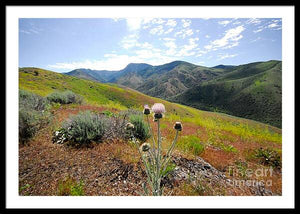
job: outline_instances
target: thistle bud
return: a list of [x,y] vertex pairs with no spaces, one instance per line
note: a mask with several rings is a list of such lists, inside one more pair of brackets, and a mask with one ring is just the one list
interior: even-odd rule
[[[155,113],[154,116],[155,119],[160,119],[163,117],[163,114],[159,113]],[[158,120],[156,120],[156,121],[157,121]]]
[[150,113],[150,109],[148,105],[145,105],[144,108],[143,112],[145,115],[149,115]]
[[128,130],[133,130],[134,129],[134,125],[131,123],[127,123],[125,129]]
[[176,122],[174,126],[174,129],[180,131],[182,131],[182,126],[181,122]]
[[150,148],[151,148],[149,143],[143,143],[141,147],[141,150],[144,152],[148,152],[146,151],[150,150]]

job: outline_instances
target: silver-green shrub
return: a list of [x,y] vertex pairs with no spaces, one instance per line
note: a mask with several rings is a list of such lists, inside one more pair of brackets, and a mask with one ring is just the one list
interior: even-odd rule
[[71,143],[81,144],[87,144],[91,142],[92,141],[97,142],[101,142],[105,132],[105,125],[104,118],[101,118],[101,116],[97,114],[93,113],[89,111],[83,111],[85,112],[81,112],[77,115],[73,116],[66,121],[63,125],[62,127],[65,135],[64,138]]
[[29,141],[36,133],[39,129],[49,122],[51,117],[50,109],[50,105],[48,101],[42,97],[33,93],[25,91],[26,90],[19,90],[19,142],[21,143],[25,143]]
[[151,136],[149,128],[142,115],[130,115],[129,120],[134,126],[133,134],[135,138],[136,138],[142,142],[143,142],[150,138]]
[[83,98],[79,95],[71,91],[67,90],[62,92],[56,91],[48,95],[47,98],[50,102],[58,103],[63,104],[70,104],[72,103],[77,104],[81,104],[83,102]]

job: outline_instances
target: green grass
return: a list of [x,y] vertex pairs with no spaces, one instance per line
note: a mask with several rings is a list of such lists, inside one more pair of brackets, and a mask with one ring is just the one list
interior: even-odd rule
[[177,144],[177,148],[179,148],[184,151],[187,152],[191,153],[196,156],[200,155],[204,150],[205,148],[204,144],[203,144],[197,136],[190,135],[188,136],[184,136],[180,138]]
[[58,187],[58,195],[61,196],[83,196],[84,194],[84,184],[82,180],[81,179],[79,183],[77,182],[73,179],[69,177],[66,178],[66,179],[59,182]]

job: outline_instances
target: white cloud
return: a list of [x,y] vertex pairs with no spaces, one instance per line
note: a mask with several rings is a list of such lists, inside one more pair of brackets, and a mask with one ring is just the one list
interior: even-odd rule
[[199,50],[197,55],[196,56],[196,57],[200,57],[207,53],[207,51],[201,50]]
[[210,38],[210,36],[209,35],[205,35],[205,38]]
[[172,32],[174,29],[175,28],[169,28],[168,30],[164,32],[164,34],[168,34]]
[[39,34],[44,30],[33,25],[35,24],[31,23],[30,22],[31,27],[29,29],[23,30],[25,29],[20,29],[19,31],[20,33],[31,34]]
[[252,31],[255,33],[261,32],[263,29],[264,28],[259,28],[259,29]]
[[114,22],[118,22],[119,21],[123,19],[121,18],[112,18]]
[[269,28],[273,28],[278,27],[280,26],[276,23],[271,23],[273,24],[269,24],[267,27]]
[[166,26],[175,27],[177,24],[177,22],[173,19],[169,19],[166,24]]
[[171,52],[175,53],[176,45],[174,41],[166,39],[167,46],[171,47],[166,51],[162,52],[160,49],[153,47],[153,45],[147,42],[141,43],[135,43],[135,45],[126,43],[128,45],[137,48],[130,52],[134,55],[118,54],[114,52],[104,54],[102,59],[96,60],[89,60],[72,62],[68,62],[56,63],[48,66],[49,68],[61,70],[68,71],[79,68],[86,68],[98,70],[119,70],[124,68],[130,63],[147,63],[153,65],[160,65],[169,62],[177,60]]
[[239,21],[234,22],[232,24],[234,25],[238,25],[242,23]]
[[183,28],[186,28],[190,26],[191,24],[191,20],[187,19],[183,19],[181,20]]
[[24,30],[20,29],[19,31],[20,33],[31,34],[31,32],[29,31]]
[[163,44],[168,48],[172,49],[176,49],[177,47],[176,42],[175,44],[175,39],[172,39],[166,38],[163,40],[167,41]]
[[191,56],[196,54],[195,50],[198,46],[198,44],[196,42],[200,39],[198,38],[190,38],[189,41],[189,43],[183,46],[180,50],[176,55],[177,56]]
[[152,19],[152,24],[156,24],[160,25],[166,22],[166,21],[160,18],[154,18],[156,19]]
[[126,20],[127,26],[129,31],[135,31],[140,29],[141,27],[141,26],[143,19],[141,18],[126,18]]
[[246,22],[246,24],[252,24],[257,25],[261,23],[263,21],[261,19],[255,18],[250,18],[252,19],[248,19]]
[[255,30],[252,32],[256,33],[260,32],[266,29],[275,30],[280,30],[282,29],[281,26],[280,20],[276,19],[273,19],[273,20],[269,22],[264,25],[261,25],[257,27],[259,28]]
[[164,31],[163,25],[159,25],[159,26],[152,28],[149,32],[151,33],[149,34],[157,35],[161,35],[165,32]]
[[224,26],[224,27],[228,25],[228,24],[232,22],[228,20],[223,20],[225,21],[220,21],[217,23]]
[[237,56],[237,54],[222,54],[224,55],[219,55],[219,56],[218,60],[222,60],[228,58],[232,58]]
[[121,46],[126,49],[128,49],[134,47],[138,44],[138,39],[139,37],[137,33],[132,33],[134,34],[131,34],[127,36],[124,37],[121,42]]
[[70,62],[58,63],[47,66],[51,69],[56,69],[60,70],[67,71],[73,70],[79,68],[85,68],[97,70],[120,70],[127,66],[130,63],[147,63],[153,65],[158,65],[162,64],[176,60],[176,58],[163,55],[159,53],[146,50],[140,50],[136,51],[136,55],[132,56],[126,55],[112,55],[106,54],[106,58],[99,60],[88,60],[76,62]]
[[172,38],[166,38],[162,39],[166,42],[163,43],[166,48],[167,46],[167,50],[165,51],[166,55],[170,56],[174,56],[176,53],[177,44],[176,43],[176,39]]
[[228,49],[236,46],[240,43],[236,42],[244,37],[241,34],[245,29],[242,25],[235,28],[232,28],[226,31],[224,36],[220,39],[215,40],[210,42],[210,44],[205,46],[204,48],[208,50],[216,50],[219,48]]
[[193,35],[193,30],[191,29],[182,29],[182,30],[175,33],[174,36],[177,37],[177,36],[183,38],[184,39],[189,36]]

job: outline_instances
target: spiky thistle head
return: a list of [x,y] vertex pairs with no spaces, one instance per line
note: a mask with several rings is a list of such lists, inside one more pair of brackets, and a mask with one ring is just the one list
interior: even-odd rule
[[165,113],[166,112],[165,107],[162,103],[155,103],[152,107],[152,112],[154,112],[154,117],[155,119],[159,119],[163,117],[163,113]]
[[183,129],[181,122],[176,122],[174,126],[174,129],[180,131],[182,131],[182,127]]
[[151,147],[149,143],[144,143],[141,145],[141,149],[144,153],[145,152],[149,151]]
[[133,130],[134,129],[134,125],[131,123],[127,123],[125,127],[126,130]]
[[143,112],[145,115],[149,115],[150,113],[150,108],[147,104],[146,106],[145,104]]

